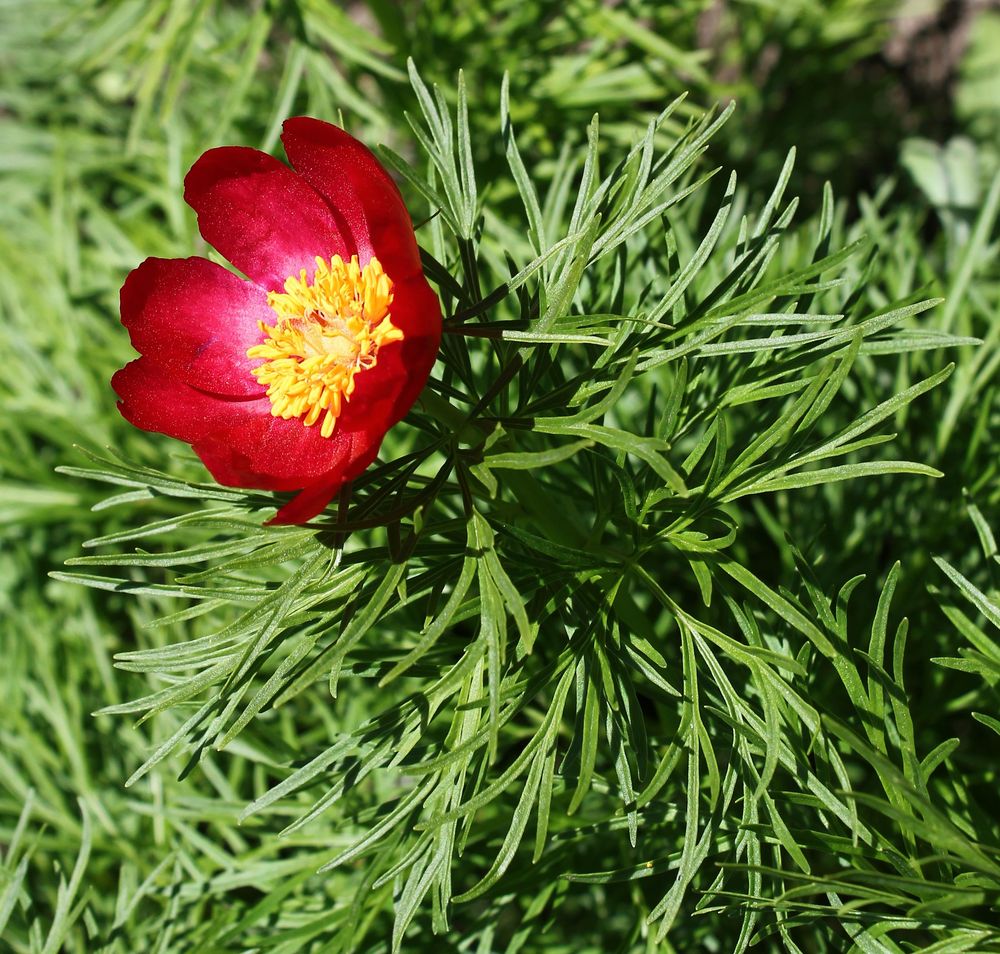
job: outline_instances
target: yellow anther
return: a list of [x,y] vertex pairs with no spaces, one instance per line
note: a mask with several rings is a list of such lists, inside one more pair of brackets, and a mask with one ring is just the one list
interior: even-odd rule
[[337,255],[329,263],[317,257],[317,267],[311,281],[307,281],[305,269],[285,281],[284,293],[270,292],[267,301],[278,317],[275,325],[259,324],[267,339],[247,350],[247,357],[264,361],[251,372],[264,387],[272,405],[271,414],[286,419],[299,417],[306,427],[320,422],[320,435],[331,437],[344,404],[354,392],[356,374],[376,367],[380,347],[403,339],[403,332],[392,324],[389,309],[393,299],[392,283],[375,257],[361,268],[355,255],[347,264]]

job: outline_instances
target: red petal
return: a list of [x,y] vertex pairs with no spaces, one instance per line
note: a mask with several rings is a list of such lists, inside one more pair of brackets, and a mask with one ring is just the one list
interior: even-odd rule
[[309,117],[296,117],[284,121],[282,139],[287,155],[298,173],[326,199],[346,224],[363,265],[374,254],[394,281],[401,281],[421,271],[420,259],[410,218],[398,189],[386,170],[366,147],[337,126]]
[[296,477],[278,478],[266,473],[253,472],[245,455],[233,448],[225,439],[222,431],[216,431],[193,443],[193,448],[216,481],[226,486],[261,489],[273,491],[290,491],[297,490],[303,485],[303,480]]
[[240,396],[262,396],[264,389],[249,372],[254,363],[245,355],[248,348],[263,339],[257,321],[272,323],[275,317],[260,287],[242,279],[221,266],[202,258],[176,259],[149,258],[130,274],[121,290],[121,319],[129,331],[133,347],[190,385],[217,394]]
[[305,428],[298,419],[287,421],[272,417],[268,400],[245,402],[222,400],[189,387],[147,357],[140,357],[117,372],[111,381],[120,398],[118,407],[125,418],[142,429],[160,432],[191,443],[214,478],[223,485],[282,491],[305,489],[277,512],[271,523],[303,523],[323,510],[342,484],[357,477],[376,457],[382,434],[372,443],[367,434],[351,434],[341,430],[329,439],[321,437],[318,427]]
[[220,147],[204,153],[191,168],[185,180],[185,200],[197,211],[199,227],[204,238],[242,272],[270,290],[280,290],[289,276],[297,276],[303,267],[312,274],[316,255],[328,260],[335,254],[349,256],[351,252],[331,208],[305,180],[280,161],[265,153],[247,147]]
[[191,387],[150,358],[143,356],[131,362],[114,374],[111,384],[119,396],[118,407],[123,416],[137,427],[161,433],[191,443],[219,429],[254,414],[255,409],[270,408],[268,398],[251,401],[228,401]]
[[329,438],[321,436],[319,424],[307,428],[298,417],[287,420],[271,416],[269,402],[265,402],[265,410],[257,409],[208,433],[194,447],[219,482],[231,485],[279,490],[296,489],[350,471],[354,462],[370,451],[371,436],[365,432],[350,432],[339,426]]
[[323,511],[328,505],[343,483],[343,480],[330,483],[319,483],[304,489],[289,502],[279,509],[275,516],[269,520],[266,524],[300,524],[306,522]]
[[338,427],[350,430],[387,430],[405,416],[423,388],[437,356],[441,331],[440,305],[438,299],[421,275],[396,287],[390,311],[392,322],[404,332],[403,340],[380,349],[376,366],[372,370],[360,373],[355,378],[356,388],[338,422]]
[[[299,420],[283,421],[270,417],[269,402],[227,402],[188,387],[147,357],[140,357],[113,375],[112,384],[120,397],[119,408],[124,417],[139,428],[160,432],[191,443],[215,479],[225,485],[284,491],[305,489],[277,512],[271,523],[303,523],[322,511],[342,484],[360,474],[376,456],[378,445],[364,446],[345,433],[335,442],[318,436],[318,428],[304,428]],[[283,451],[308,451],[309,437],[304,431],[311,431],[330,450],[335,450],[338,467],[323,474],[321,482],[309,473],[295,472],[295,463]],[[248,434],[259,436],[271,430],[271,439],[256,447],[246,440]],[[283,474],[275,474],[274,461],[281,461]],[[280,455],[276,458],[270,455],[268,448]],[[284,438],[284,447],[273,447]],[[234,433],[243,439],[234,443]],[[242,451],[233,443],[244,444]]]

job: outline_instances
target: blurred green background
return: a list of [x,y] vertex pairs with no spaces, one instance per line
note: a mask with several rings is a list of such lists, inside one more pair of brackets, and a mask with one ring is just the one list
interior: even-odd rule
[[[833,186],[840,235],[870,234],[880,249],[867,286],[875,304],[919,291],[947,296],[933,327],[984,339],[983,347],[953,349],[958,368],[950,383],[898,424],[897,454],[946,471],[938,484],[894,478],[786,497],[756,514],[759,525],[742,543],[762,578],[779,584],[791,560],[781,535],[790,528],[828,586],[860,571],[880,580],[894,559],[905,560],[901,601],[925,644],[918,658],[954,654],[933,593],[930,556],[945,556],[986,590],[996,585],[996,549],[987,527],[1000,525],[1000,484],[995,446],[1000,289],[996,228],[1000,158],[1000,11],[996,3],[778,0],[534,0],[371,2],[171,0],[0,0],[0,301],[4,375],[0,376],[0,686],[0,937],[15,951],[337,950],[337,906],[367,887],[362,873],[313,874],[342,835],[327,825],[276,844],[274,820],[236,825],[246,780],[325,732],[326,706],[281,713],[181,782],[171,764],[131,790],[122,783],[174,726],[165,717],[134,728],[122,718],[90,714],[141,693],[141,676],[112,668],[114,652],[180,637],[186,621],[145,633],[142,626],[174,605],[156,595],[137,600],[51,581],[48,573],[79,552],[81,541],[129,525],[128,508],[98,509],[99,488],[54,472],[81,459],[75,447],[113,447],[135,461],[162,466],[179,445],[129,428],[118,416],[107,380],[131,353],[117,318],[117,293],[126,273],[147,256],[184,256],[204,250],[182,196],[183,173],[204,148],[240,142],[274,151],[281,120],[299,112],[341,122],[362,139],[416,154],[404,114],[416,105],[405,73],[407,56],[450,96],[461,68],[470,92],[472,136],[484,205],[502,223],[518,200],[506,177],[498,105],[502,74],[510,73],[511,111],[529,172],[543,188],[561,151],[579,148],[595,111],[607,142],[629,146],[676,93],[689,92],[673,128],[713,103],[736,99],[736,114],[713,144],[710,163],[737,170],[746,202],[768,195],[792,145],[799,151],[791,183],[804,236],[820,213],[825,182]],[[609,950],[626,928],[597,892],[559,914],[549,929],[552,950]],[[876,367],[847,402],[860,409],[895,380],[903,386],[923,368],[920,356]],[[923,667],[910,684],[918,698],[940,698],[944,712],[968,709],[973,683],[944,682]],[[996,807],[995,738],[985,728],[964,769]],[[461,918],[449,938],[414,940],[412,949],[467,950]],[[365,943],[377,951],[390,917],[387,900]],[[997,678],[980,690],[995,704]]]

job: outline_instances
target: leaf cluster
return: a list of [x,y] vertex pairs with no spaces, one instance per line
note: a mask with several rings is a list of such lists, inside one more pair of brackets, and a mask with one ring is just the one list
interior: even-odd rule
[[[988,440],[995,417],[994,305],[996,184],[968,223],[926,243],[934,212],[896,204],[892,183],[862,204],[856,221],[828,187],[804,222],[794,197],[795,155],[778,155],[767,190],[715,168],[739,111],[702,111],[695,96],[626,120],[614,97],[638,75],[632,44],[698,80],[701,60],[643,33],[628,7],[605,14],[608,36],[586,51],[542,61],[565,80],[551,99],[567,122],[598,104],[603,115],[541,143],[548,94],[528,98],[470,43],[453,89],[388,59],[392,31],[379,40],[325,3],[288,4],[280,44],[271,6],[128,4],[93,8],[48,116],[66,135],[43,135],[29,96],[17,104],[5,262],[0,285],[19,374],[2,383],[6,604],[16,622],[4,638],[9,714],[4,716],[0,918],[16,950],[391,950],[557,951],[777,947],[793,950],[997,950],[996,716],[995,465]],[[400,177],[447,320],[441,360],[416,409],[387,439],[381,459],[308,528],[262,526],[279,499],[207,484],[198,462],[115,421],[104,382],[125,354],[112,317],[120,275],[145,254],[189,255],[194,228],[179,199],[184,158],[222,136],[274,147],[281,116],[299,108],[333,118],[340,106],[389,142],[381,157]],[[103,114],[79,78],[99,77],[100,97],[136,105]],[[425,38],[440,36],[449,5],[427,3]],[[373,63],[375,100],[358,95],[354,71]],[[406,102],[410,129],[392,127],[388,105]],[[29,588],[34,575],[66,558],[45,590]],[[553,18],[560,51],[574,21]]]

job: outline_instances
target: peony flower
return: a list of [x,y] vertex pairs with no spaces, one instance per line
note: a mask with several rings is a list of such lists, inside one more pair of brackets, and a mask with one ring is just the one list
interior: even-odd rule
[[204,258],[147,259],[129,275],[121,291],[121,318],[140,357],[116,373],[112,380],[123,416],[138,427],[187,441],[221,485],[299,492],[271,521],[300,524],[322,511],[339,488],[373,463],[385,433],[407,413],[423,386],[435,360],[442,328],[439,302],[423,275],[411,221],[395,183],[369,150],[338,127],[305,116],[286,120],[281,138],[293,168],[254,148],[225,147],[209,150],[197,160],[185,179],[185,199],[197,213],[200,232],[246,279]]

